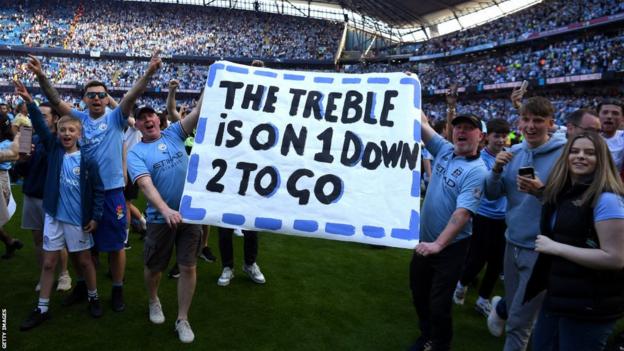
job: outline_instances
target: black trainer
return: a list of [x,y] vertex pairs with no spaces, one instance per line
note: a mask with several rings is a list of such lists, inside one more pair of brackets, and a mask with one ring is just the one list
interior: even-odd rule
[[180,272],[178,267],[176,263],[168,273],[168,277],[171,279],[176,279],[180,277]]
[[100,302],[98,298],[91,298],[89,299],[88,308],[89,314],[94,318],[99,318],[103,315],[103,311],[101,307]]
[[112,307],[113,311],[117,312],[121,312],[125,310],[125,305],[123,299],[123,290],[121,286],[113,286],[112,291]]
[[19,240],[18,239],[14,239],[14,241],[9,245],[7,245],[5,254],[0,257],[3,259],[9,259],[13,257],[15,253],[15,251],[20,249],[23,247],[23,243]]
[[216,261],[216,257],[213,254],[210,248],[210,247],[207,246],[203,248],[202,249],[199,256],[202,259],[208,262],[212,263]]
[[49,312],[41,313],[41,310],[38,308],[34,309],[29,315],[26,320],[24,320],[20,326],[20,331],[26,331],[36,327],[42,323],[46,320],[50,318]]
[[62,306],[69,306],[86,301],[88,296],[87,287],[85,281],[78,281],[76,285],[69,295],[61,302]]

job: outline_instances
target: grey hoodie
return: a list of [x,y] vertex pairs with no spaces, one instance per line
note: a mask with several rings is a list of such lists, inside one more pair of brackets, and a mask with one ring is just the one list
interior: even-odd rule
[[546,143],[531,150],[526,141],[513,146],[510,151],[514,155],[512,159],[504,168],[501,175],[491,171],[486,180],[485,193],[486,199],[493,200],[506,196],[507,200],[507,210],[505,218],[507,226],[506,237],[507,241],[513,244],[525,248],[534,249],[536,237],[540,232],[540,220],[542,204],[536,197],[517,190],[517,182],[518,168],[530,166],[534,167],[536,175],[542,182],[546,182],[552,168],[560,156],[566,142],[565,138],[559,135],[553,135]]

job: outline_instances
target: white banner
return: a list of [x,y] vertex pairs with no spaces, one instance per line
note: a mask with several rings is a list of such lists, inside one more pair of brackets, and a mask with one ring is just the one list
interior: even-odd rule
[[421,99],[419,78],[399,73],[362,75],[274,70],[219,61],[211,66],[205,88],[204,98],[180,208],[180,212],[186,222],[263,231],[406,248],[413,248],[419,239],[420,183],[420,117]]

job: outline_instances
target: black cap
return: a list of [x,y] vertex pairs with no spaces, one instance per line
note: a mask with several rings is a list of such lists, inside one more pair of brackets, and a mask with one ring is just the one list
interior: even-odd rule
[[142,113],[147,112],[157,113],[158,112],[151,107],[147,105],[142,105],[135,109],[134,116],[135,119],[138,119],[141,115]]
[[471,114],[468,114],[464,115],[460,115],[454,118],[451,123],[454,126],[460,123],[468,123],[474,126],[480,130],[483,131],[483,126],[480,118],[475,115]]

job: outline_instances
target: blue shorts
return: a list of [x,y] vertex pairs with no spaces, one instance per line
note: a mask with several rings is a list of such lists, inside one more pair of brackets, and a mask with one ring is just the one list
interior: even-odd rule
[[126,217],[127,211],[123,192],[124,188],[118,188],[104,191],[104,205],[102,219],[98,223],[97,229],[93,236],[96,250],[102,252],[116,252],[124,249],[124,242],[126,238],[126,231],[127,221]]

